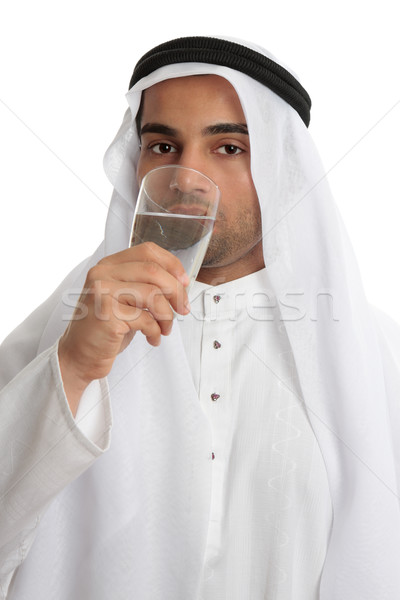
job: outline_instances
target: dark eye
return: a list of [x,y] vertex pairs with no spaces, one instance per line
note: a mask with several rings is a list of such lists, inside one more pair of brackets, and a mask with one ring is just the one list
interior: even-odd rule
[[217,152],[221,154],[230,155],[235,155],[243,152],[243,150],[237,146],[232,144],[226,144],[217,149]]
[[158,143],[151,146],[151,150],[157,154],[167,154],[172,153],[178,151],[173,146],[167,143]]

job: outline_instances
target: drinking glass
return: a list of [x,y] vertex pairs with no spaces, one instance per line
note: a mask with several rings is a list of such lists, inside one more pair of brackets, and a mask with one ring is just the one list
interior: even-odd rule
[[220,191],[217,185],[205,175],[191,168],[177,165],[164,165],[148,172],[142,180],[136,205],[129,245],[134,246],[149,240],[172,253],[180,259],[190,280],[189,289],[196,278],[206,253],[211,236],[220,198]]

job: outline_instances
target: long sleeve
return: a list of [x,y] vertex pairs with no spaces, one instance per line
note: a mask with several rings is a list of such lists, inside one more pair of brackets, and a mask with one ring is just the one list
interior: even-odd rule
[[[60,491],[89,467],[109,446],[111,419],[107,385],[105,381],[93,381],[86,406],[103,412],[101,432],[98,427],[93,430],[95,437],[90,439],[83,433],[84,429],[74,420],[65,397],[57,357],[57,343],[32,361],[13,378],[0,392],[0,596],[4,598],[12,574],[24,559],[34,538],[35,530],[46,507]],[[93,400],[96,396],[101,401],[96,404]]]

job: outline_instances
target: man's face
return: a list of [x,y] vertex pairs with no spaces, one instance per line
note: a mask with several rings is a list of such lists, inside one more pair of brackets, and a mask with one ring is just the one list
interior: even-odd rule
[[198,280],[210,283],[237,278],[258,270],[263,267],[261,220],[259,204],[250,171],[250,147],[245,118],[237,95],[231,84],[223,78],[213,75],[205,75],[171,79],[158,83],[145,91],[141,123],[141,151],[137,172],[139,183],[148,171],[162,165],[177,164],[196,169],[211,178],[221,189],[221,198],[213,234]]

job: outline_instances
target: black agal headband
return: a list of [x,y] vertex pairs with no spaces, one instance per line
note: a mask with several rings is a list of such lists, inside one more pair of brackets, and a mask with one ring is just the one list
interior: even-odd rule
[[195,62],[226,66],[246,74],[269,88],[295,109],[308,128],[310,120],[311,99],[306,91],[292,74],[271,59],[258,52],[240,44],[225,40],[209,37],[183,37],[159,45],[148,52],[139,60],[135,68],[130,82],[129,89],[141,79],[161,67],[176,63]]

